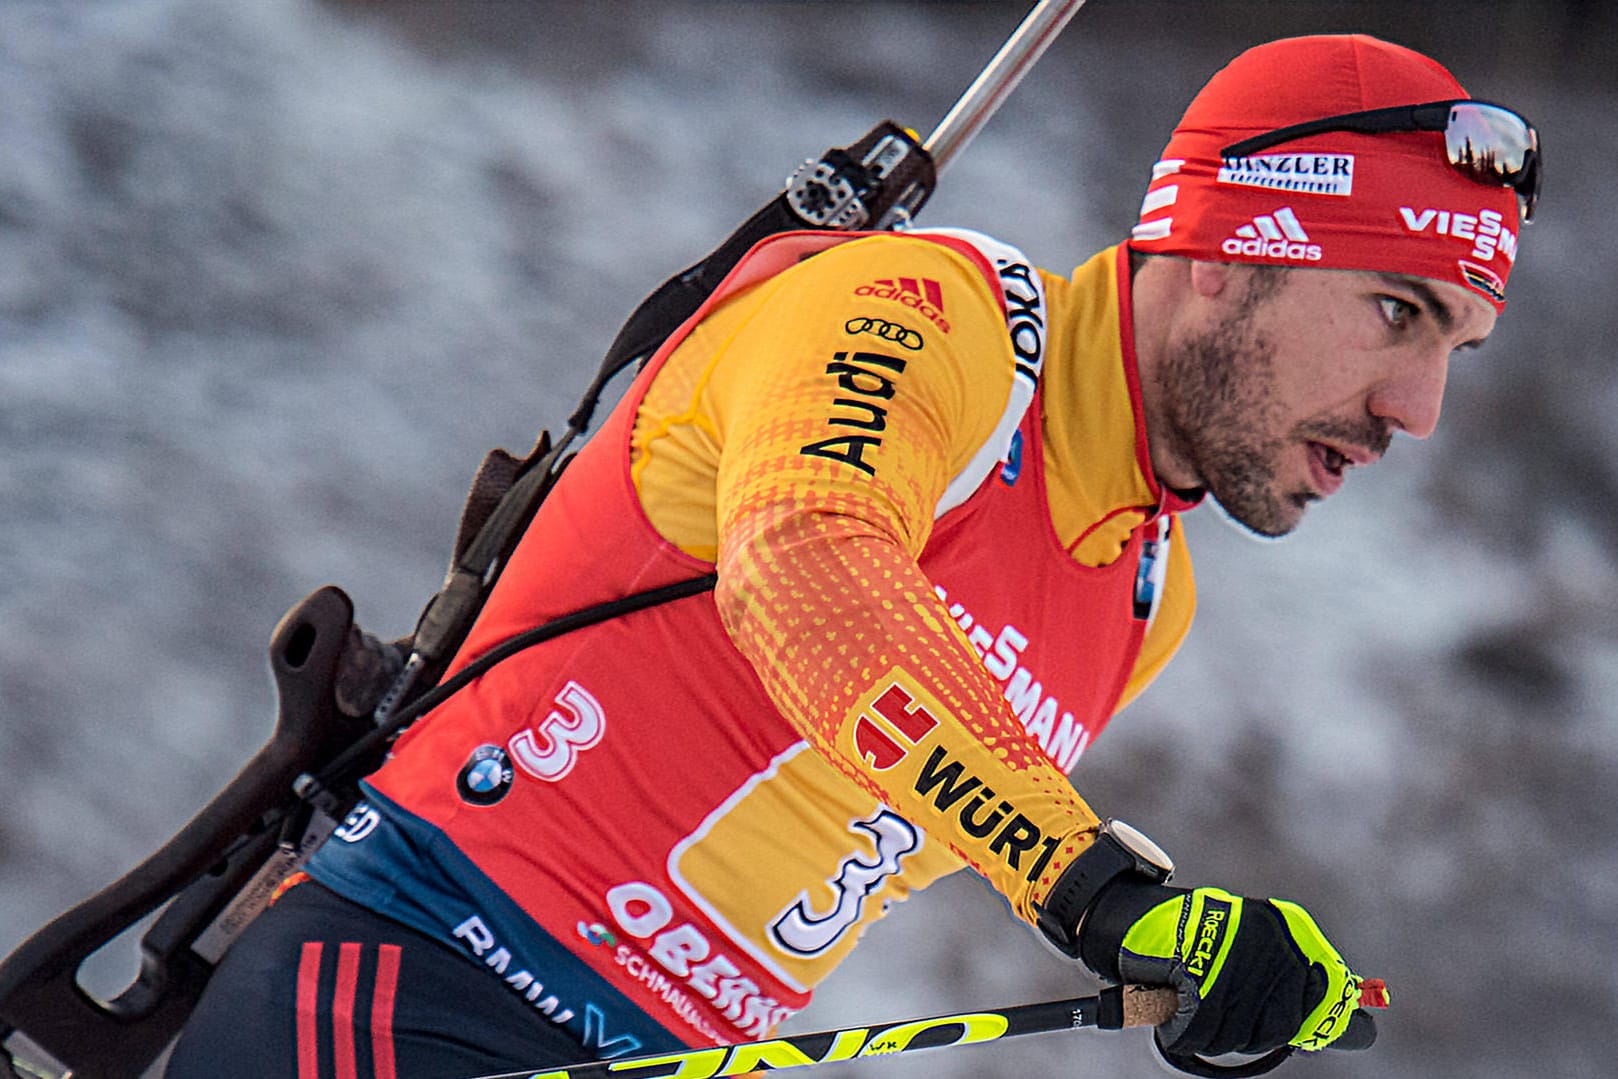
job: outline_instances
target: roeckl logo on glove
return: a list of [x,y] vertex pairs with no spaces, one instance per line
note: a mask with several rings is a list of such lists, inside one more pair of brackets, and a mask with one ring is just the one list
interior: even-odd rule
[[1358,979],[1350,977],[1345,983],[1342,994],[1307,1037],[1297,1044],[1304,1050],[1313,1050],[1320,1047],[1333,1037],[1340,1022],[1352,1013],[1352,1007],[1358,999],[1361,987]]
[[1225,936],[1229,928],[1229,919],[1232,909],[1231,904],[1206,896],[1203,902],[1203,911],[1197,934],[1186,962],[1188,972],[1200,982],[1205,978],[1215,958],[1221,950]]

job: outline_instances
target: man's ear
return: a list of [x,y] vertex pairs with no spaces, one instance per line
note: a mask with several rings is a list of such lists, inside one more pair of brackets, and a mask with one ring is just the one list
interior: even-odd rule
[[1196,260],[1191,260],[1191,284],[1197,294],[1206,298],[1216,297],[1228,286],[1232,278],[1232,266],[1226,263]]

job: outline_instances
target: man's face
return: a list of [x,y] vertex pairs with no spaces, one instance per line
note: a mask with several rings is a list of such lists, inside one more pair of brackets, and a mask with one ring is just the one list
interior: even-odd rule
[[1284,270],[1204,264],[1193,269],[1200,276],[1199,315],[1170,340],[1163,367],[1165,445],[1159,473],[1174,488],[1204,487],[1234,520],[1262,536],[1280,536],[1294,529],[1310,502],[1336,492],[1348,468],[1371,464],[1386,451],[1395,430],[1426,439],[1437,424],[1449,358],[1456,350],[1476,346],[1492,330],[1497,314],[1485,301],[1453,283],[1397,275],[1345,270]]

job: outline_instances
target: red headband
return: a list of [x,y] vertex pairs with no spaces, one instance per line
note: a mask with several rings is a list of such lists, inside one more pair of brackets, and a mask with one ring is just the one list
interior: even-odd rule
[[1308,136],[1232,162],[1220,157],[1223,146],[1292,124],[1363,110],[1470,97],[1448,71],[1420,53],[1364,35],[1293,37],[1248,49],[1212,78],[1191,103],[1154,169],[1131,244],[1142,252],[1180,255],[1201,260],[1401,273],[1463,285],[1503,310],[1505,286],[1516,255],[1519,210],[1515,192],[1470,180],[1448,164],[1442,132],[1417,132],[1369,135],[1339,132]]

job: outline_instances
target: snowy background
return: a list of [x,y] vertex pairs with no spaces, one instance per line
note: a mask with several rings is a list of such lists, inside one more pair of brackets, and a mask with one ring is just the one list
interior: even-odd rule
[[[170,0],[0,0],[0,790],[0,952],[149,853],[227,780],[267,734],[273,708],[263,649],[282,611],[316,585],[340,582],[375,632],[402,634],[438,580],[466,480],[488,446],[525,447],[538,427],[559,424],[632,305],[772,194],[795,164],[889,116],[927,131],[1022,15],[1024,3],[477,3]],[[1241,48],[1283,33],[1363,29],[1433,52],[1477,95],[1510,103],[1540,123],[1550,162],[1542,219],[1526,230],[1509,310],[1489,347],[1456,365],[1445,425],[1429,444],[1403,443],[1278,545],[1246,540],[1205,510],[1189,519],[1202,590],[1201,620],[1180,660],[1079,765],[1075,781],[1099,809],[1142,825],[1176,853],[1184,879],[1305,901],[1359,969],[1387,978],[1396,996],[1376,1052],[1287,1065],[1293,1076],[1606,1076],[1618,1047],[1618,842],[1611,801],[1618,784],[1618,443],[1614,240],[1606,181],[1618,162],[1618,17],[1608,5],[1532,0],[1435,4],[1094,0],[954,169],[922,219],[998,233],[1060,272],[1128,232],[1150,165],[1193,90]],[[805,1029],[1073,995],[1088,983],[1041,948],[979,883],[957,877],[882,923],[795,1027]],[[860,1076],[1158,1076],[1142,1037],[1075,1033],[845,1068]]]

